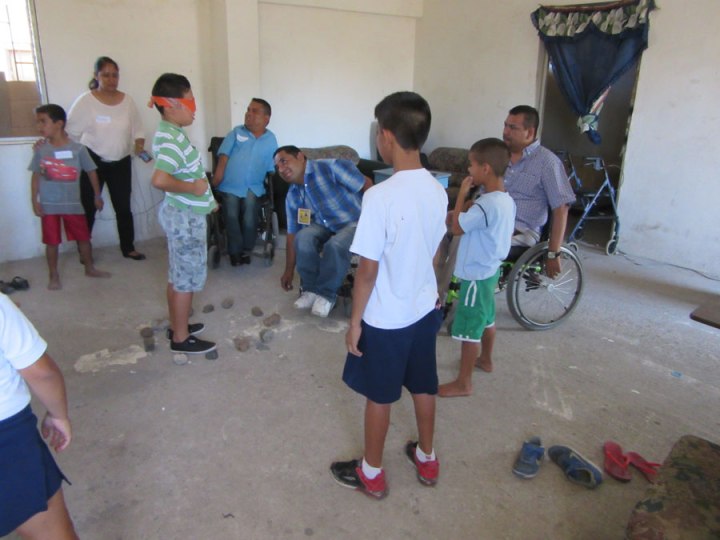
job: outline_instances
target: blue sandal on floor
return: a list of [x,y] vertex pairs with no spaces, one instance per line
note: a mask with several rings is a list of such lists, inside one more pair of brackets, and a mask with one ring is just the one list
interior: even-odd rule
[[572,482],[583,486],[589,489],[594,489],[602,483],[602,473],[598,467],[575,451],[565,446],[553,446],[548,449],[548,457],[563,470],[567,479]]
[[513,474],[521,478],[530,479],[537,475],[540,463],[544,455],[544,447],[543,449],[540,437],[532,437],[524,442],[512,470]]

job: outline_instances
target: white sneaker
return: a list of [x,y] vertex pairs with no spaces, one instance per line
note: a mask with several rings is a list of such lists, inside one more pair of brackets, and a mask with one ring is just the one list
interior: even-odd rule
[[299,298],[294,302],[294,307],[297,309],[307,309],[311,308],[319,297],[316,293],[308,292],[303,292]]
[[334,306],[335,302],[330,301],[321,296],[317,296],[313,304],[312,309],[312,314],[323,318],[327,317]]

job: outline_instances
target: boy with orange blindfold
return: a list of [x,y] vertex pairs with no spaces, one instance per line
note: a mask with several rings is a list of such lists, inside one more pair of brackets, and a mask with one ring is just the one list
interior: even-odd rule
[[153,88],[150,106],[154,105],[163,117],[154,136],[152,148],[155,159],[155,169],[152,176],[152,186],[167,193],[159,209],[159,221],[168,238],[168,257],[169,265],[167,291],[170,326],[167,332],[171,350],[178,353],[199,354],[210,352],[216,348],[216,344],[195,337],[205,329],[202,323],[189,324],[193,294],[203,289],[207,275],[207,248],[206,215],[216,209],[216,203],[209,186],[199,152],[190,142],[183,128],[193,123],[196,105],[188,79],[182,75],[167,73],[159,77]]

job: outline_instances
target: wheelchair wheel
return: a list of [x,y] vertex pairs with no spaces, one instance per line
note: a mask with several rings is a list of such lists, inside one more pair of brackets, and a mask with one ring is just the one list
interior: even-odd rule
[[208,248],[207,259],[210,266],[213,270],[217,269],[220,265],[221,255],[220,251],[217,245],[213,245]]
[[495,292],[496,295],[500,293],[505,290],[508,284],[508,279],[513,266],[514,265],[510,262],[505,261],[501,263],[500,268],[501,271],[498,282]]
[[346,318],[350,318],[352,314],[352,297],[343,297],[343,311],[344,315]]
[[222,253],[223,236],[221,228],[219,214],[213,213],[207,217],[207,247],[208,245],[207,260],[208,264],[211,269],[217,269],[220,265],[220,261]]
[[265,243],[263,251],[263,257],[265,266],[268,267],[273,264],[274,254],[274,243],[269,241]]
[[558,325],[573,312],[580,298],[584,284],[581,263],[575,252],[565,246],[561,247],[560,255],[562,271],[554,280],[545,274],[545,263],[548,246],[547,242],[543,242],[526,251],[517,261],[510,272],[507,283],[507,301],[510,312],[520,325],[529,330],[547,330]]
[[607,243],[606,248],[606,255],[611,256],[615,254],[617,249],[617,241],[618,240],[612,239]]
[[279,221],[277,212],[272,212],[271,219],[272,229],[271,227],[273,243],[279,235]]

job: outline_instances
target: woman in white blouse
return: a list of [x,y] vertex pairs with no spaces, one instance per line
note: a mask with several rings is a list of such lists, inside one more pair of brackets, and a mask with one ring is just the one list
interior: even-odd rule
[[[99,57],[95,63],[93,79],[89,83],[89,91],[78,97],[69,110],[66,129],[71,138],[87,147],[96,165],[101,188],[107,184],[116,217],[121,250],[124,257],[142,261],[146,257],[134,248],[134,225],[130,202],[132,185],[131,162],[130,153],[140,154],[143,150],[145,139],[143,124],[132,98],[128,95],[118,90],[119,68],[116,62],[108,57]],[[89,228],[92,232],[95,216],[94,195],[87,176],[84,172],[81,181],[81,195]]]

